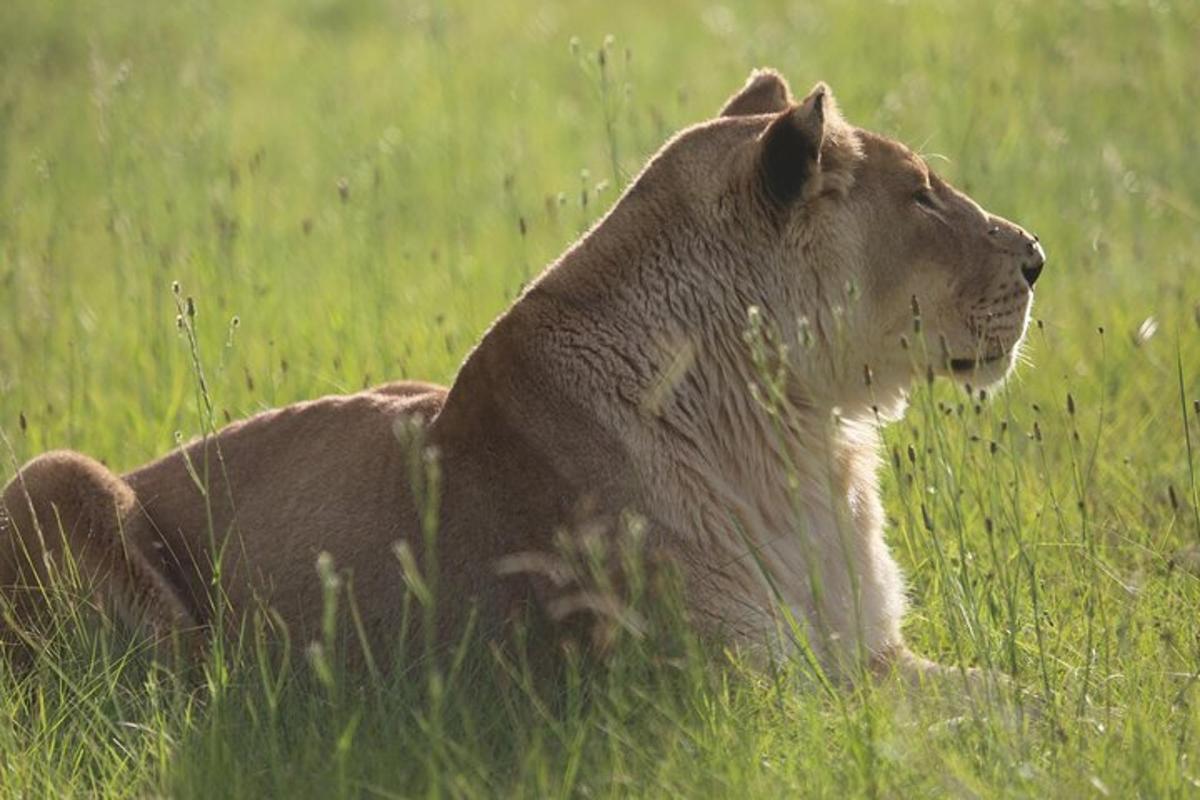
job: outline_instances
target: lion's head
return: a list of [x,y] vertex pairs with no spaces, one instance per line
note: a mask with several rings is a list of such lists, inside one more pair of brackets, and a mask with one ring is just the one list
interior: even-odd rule
[[843,405],[869,399],[862,389],[872,382],[872,393],[904,389],[916,370],[943,374],[981,386],[1003,378],[1013,364],[1026,329],[1034,285],[1046,259],[1037,238],[1019,226],[988,211],[934,173],[926,161],[903,144],[849,124],[841,117],[828,86],[819,83],[802,101],[796,102],[779,74],[768,70],[754,72],[744,88],[729,100],[718,118],[686,130],[666,146],[648,167],[643,179],[658,192],[672,185],[682,218],[730,243],[759,292],[745,291],[751,302],[764,304],[784,331],[815,342],[811,355],[798,357],[801,369],[820,371],[809,386],[828,387],[824,400]]

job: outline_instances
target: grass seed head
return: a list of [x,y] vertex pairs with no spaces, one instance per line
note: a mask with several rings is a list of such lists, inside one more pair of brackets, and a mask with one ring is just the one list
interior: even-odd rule
[[1134,332],[1132,336],[1132,342],[1135,347],[1143,347],[1157,332],[1159,327],[1158,322],[1154,316],[1150,316],[1143,320]]
[[815,338],[813,334],[811,325],[807,317],[801,316],[798,320],[798,338],[799,342],[804,349],[811,349],[815,343]]

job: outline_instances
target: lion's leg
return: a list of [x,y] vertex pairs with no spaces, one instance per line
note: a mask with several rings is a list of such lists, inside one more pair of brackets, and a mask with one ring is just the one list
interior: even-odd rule
[[940,664],[915,654],[904,645],[900,645],[872,659],[869,669],[876,678],[884,680],[894,677],[899,679],[903,687],[915,696],[928,698],[931,694],[952,702],[962,700],[987,705],[996,701],[1007,702],[1011,683],[1007,676],[990,670],[972,667],[962,667]]
[[111,606],[130,626],[146,628],[159,641],[178,631],[188,640],[189,650],[201,626],[166,576],[151,564],[144,550],[151,536],[150,523],[139,508],[135,494],[127,484],[98,462],[74,452],[58,451],[39,456],[22,468],[0,496],[0,627],[12,629],[45,619],[47,591],[63,580],[72,581],[89,596]]

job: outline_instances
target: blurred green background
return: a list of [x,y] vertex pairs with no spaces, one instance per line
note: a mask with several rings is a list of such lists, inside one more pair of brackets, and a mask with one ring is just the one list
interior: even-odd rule
[[[397,779],[398,793],[606,795],[600,774],[625,776],[612,794],[866,794],[1181,796],[1196,791],[1199,721],[1192,706],[1200,653],[1200,530],[1194,473],[1200,370],[1200,2],[833,2],[504,3],[298,0],[163,3],[9,0],[0,5],[0,431],[8,441],[0,481],[21,461],[52,446],[80,448],[124,470],[201,431],[188,345],[177,329],[173,281],[197,302],[202,361],[220,418],[405,376],[449,382],[466,351],[527,281],[604,212],[651,152],[678,128],[710,117],[756,65],[780,68],[799,95],[819,79],[829,82],[849,120],[906,141],[982,204],[1040,234],[1050,259],[1038,289],[1028,360],[990,411],[972,416],[949,387],[919,392],[909,419],[889,432],[888,451],[940,436],[946,447],[886,476],[891,539],[913,583],[908,635],[924,655],[975,664],[1003,650],[1022,680],[1060,691],[1043,726],[1014,735],[998,717],[969,733],[929,725],[883,733],[837,704],[795,707],[749,677],[735,699],[703,687],[663,726],[588,715],[558,744],[495,763],[467,744],[446,751],[479,768]],[[135,700],[129,719],[154,719],[155,736],[129,744],[95,721],[96,708],[61,699],[57,718],[12,705],[0,730],[0,763],[12,792],[205,795],[205,764],[231,774],[230,793],[362,791],[326,758],[324,732],[290,745],[238,734],[222,716],[154,716]],[[421,743],[382,739],[356,767],[381,785]],[[920,502],[959,539],[938,542],[917,521]],[[178,766],[173,743],[198,730],[206,736]],[[116,698],[120,679],[102,671],[89,679]],[[1000,440],[1002,464],[971,448]],[[984,518],[996,518],[1000,547],[984,534]],[[23,689],[53,695],[53,679]],[[674,704],[658,694],[633,705]]]

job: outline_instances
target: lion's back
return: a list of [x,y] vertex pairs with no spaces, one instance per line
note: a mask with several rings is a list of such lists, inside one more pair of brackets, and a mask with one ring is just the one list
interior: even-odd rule
[[125,476],[162,540],[163,555],[195,596],[208,590],[218,557],[221,563],[221,585],[231,603],[244,611],[252,602],[267,601],[290,625],[308,629],[319,617],[322,600],[316,569],[319,553],[329,553],[336,569],[352,573],[357,591],[374,595],[370,608],[386,608],[388,596],[396,593],[397,607],[403,579],[392,551],[395,541],[419,535],[405,438],[437,414],[445,400],[445,389],[428,384],[396,383],[350,395],[326,397],[260,413],[188,445]]

